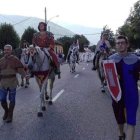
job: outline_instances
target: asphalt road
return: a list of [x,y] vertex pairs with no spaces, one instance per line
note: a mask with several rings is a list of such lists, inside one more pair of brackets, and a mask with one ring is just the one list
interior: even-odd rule
[[[12,123],[8,124],[4,122],[0,119],[0,140],[118,140],[117,130],[117,126],[115,120],[111,104],[111,99],[109,93],[101,93],[100,88],[100,83],[98,78],[96,72],[91,70],[91,63],[80,63],[77,67],[77,71],[73,74],[69,72],[69,68],[67,64],[61,66],[61,70],[62,72],[60,81],[56,76],[53,92],[53,105],[47,105],[47,109],[41,118],[37,117],[37,110],[39,99],[39,90],[34,78],[31,79],[29,88],[18,88],[17,92],[17,96],[16,105],[14,113],[14,118]],[[137,120],[136,133],[135,140],[140,140],[140,107],[137,116]],[[0,108],[0,117],[2,119],[3,112],[2,108]]]

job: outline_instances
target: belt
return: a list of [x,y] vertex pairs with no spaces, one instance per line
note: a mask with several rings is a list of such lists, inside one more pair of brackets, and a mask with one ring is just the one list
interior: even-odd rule
[[10,75],[0,75],[0,77],[1,79],[10,78],[16,77],[16,74],[12,74]]

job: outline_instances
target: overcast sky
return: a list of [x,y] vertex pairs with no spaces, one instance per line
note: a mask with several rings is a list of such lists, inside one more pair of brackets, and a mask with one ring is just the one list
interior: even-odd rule
[[44,19],[44,9],[46,5],[47,11],[47,19],[49,19],[54,16],[59,15],[59,17],[58,18],[54,18],[51,20],[55,23],[57,23],[61,24],[61,21],[70,24],[77,24],[92,27],[102,28],[103,26],[107,25],[114,31],[123,24],[127,17],[129,16],[130,10],[133,6],[136,1],[139,1],[137,0],[0,0],[0,14],[16,15],[20,15],[38,17]]

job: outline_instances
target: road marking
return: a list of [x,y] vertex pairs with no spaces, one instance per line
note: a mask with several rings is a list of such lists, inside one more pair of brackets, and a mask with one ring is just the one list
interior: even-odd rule
[[51,100],[54,102],[57,100],[64,91],[64,89],[63,89]]
[[78,74],[77,74],[73,77],[76,78],[80,75]]
[[138,86],[139,91],[140,89],[140,87]]
[[81,68],[84,70],[85,70],[85,67]]

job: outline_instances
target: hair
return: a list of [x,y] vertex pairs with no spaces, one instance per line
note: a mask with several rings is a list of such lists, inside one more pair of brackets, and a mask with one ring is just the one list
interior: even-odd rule
[[123,35],[120,35],[116,37],[116,40],[120,39],[124,39],[127,44],[128,44],[128,38],[127,37]]
[[43,24],[45,29],[43,30],[46,31],[47,25],[45,22],[39,22],[38,29],[40,32],[40,25]]
[[3,47],[6,48],[10,48],[12,50],[13,47],[11,46],[13,45],[7,44]]

